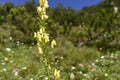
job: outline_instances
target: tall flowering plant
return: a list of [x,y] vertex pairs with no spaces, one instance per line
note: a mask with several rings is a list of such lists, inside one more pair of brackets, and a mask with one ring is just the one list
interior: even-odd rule
[[[53,40],[50,40],[49,35],[46,31],[45,29],[46,23],[47,18],[48,20],[48,15],[46,13],[47,8],[49,7],[48,2],[47,0],[39,0],[39,6],[37,8],[38,15],[39,17],[39,21],[40,25],[39,26],[39,30],[38,31],[34,33],[34,37],[37,41],[38,53],[40,55],[40,59],[41,61],[39,62],[43,62],[42,63],[45,67],[47,74],[48,79],[50,80],[50,74],[49,73],[51,69],[51,66],[49,62],[48,64],[48,61],[46,57],[45,50],[45,48],[43,51],[43,46],[47,44],[48,43],[50,43],[51,48],[54,48],[56,46],[56,42],[53,38]],[[54,80],[59,80],[60,76],[60,71],[56,69],[54,71],[53,77],[54,75]]]

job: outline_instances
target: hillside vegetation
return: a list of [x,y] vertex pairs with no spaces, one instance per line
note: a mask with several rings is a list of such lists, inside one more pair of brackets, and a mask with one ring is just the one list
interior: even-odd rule
[[[49,33],[51,37],[51,39],[56,39],[57,43],[57,44],[56,48],[51,51],[53,52],[48,52],[52,50],[49,46],[45,46],[45,47],[48,51],[47,57],[52,66],[57,66],[58,70],[59,68],[61,72],[61,79],[59,80],[119,80],[120,78],[120,42],[120,1],[118,0],[104,0],[104,1],[96,5],[82,8],[84,9],[79,10],[75,10],[70,7],[66,8],[60,4],[57,7],[53,8],[49,8],[47,14],[49,15],[49,19],[45,22],[47,22],[46,26],[47,33]],[[47,77],[42,73],[45,72],[44,67],[46,67],[41,65],[43,64],[39,64],[40,59],[38,55],[37,54],[38,52],[36,44],[36,40],[33,38],[34,34],[38,29],[39,24],[37,11],[36,9],[38,5],[34,1],[27,1],[25,4],[21,5],[15,5],[11,3],[8,2],[4,4],[0,4],[0,80],[48,80]],[[53,80],[52,76],[50,80]],[[55,65],[52,64],[55,63]]]

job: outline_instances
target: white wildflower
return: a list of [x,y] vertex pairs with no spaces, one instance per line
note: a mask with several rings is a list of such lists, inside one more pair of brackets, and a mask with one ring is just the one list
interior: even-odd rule
[[85,66],[83,64],[79,64],[80,68],[81,67]]
[[17,44],[18,47],[20,44]]
[[9,36],[9,40],[12,40],[14,38],[10,37]]
[[1,65],[5,65],[4,61],[2,64],[1,62]]
[[101,56],[101,59],[104,59],[105,57],[106,56]]
[[17,41],[17,44],[21,43],[19,42],[21,41]]
[[90,65],[94,66],[96,64],[93,63]]
[[4,60],[7,61],[9,59],[6,57],[4,57]]
[[5,68],[3,68],[3,71],[7,71],[7,69]]
[[62,55],[60,58],[61,59],[63,59]]
[[13,69],[13,74],[16,76],[18,76],[19,72],[19,69],[15,69],[14,71]]
[[21,68],[25,70],[28,68],[26,67]]
[[85,78],[87,75],[88,74],[84,74]]
[[97,62],[98,62],[98,60],[94,61]]
[[18,76],[18,72],[17,71],[13,74],[16,76]]
[[12,50],[10,48],[6,48],[6,51],[10,52]]
[[76,69],[76,67],[72,66],[71,68],[72,70]]
[[114,12],[117,13],[118,11],[118,7],[115,6],[114,8]]
[[107,72],[106,74],[105,72],[105,76],[108,76]]
[[75,77],[74,73],[71,73],[70,76],[71,79],[74,79]]
[[83,74],[81,70],[79,73],[82,74]]
[[48,77],[45,77],[45,80],[48,80]]
[[13,63],[12,59],[10,62],[11,63]]

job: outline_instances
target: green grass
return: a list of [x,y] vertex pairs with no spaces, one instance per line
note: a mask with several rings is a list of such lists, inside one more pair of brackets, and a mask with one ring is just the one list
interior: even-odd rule
[[[120,78],[120,51],[118,50],[117,50],[113,52],[99,52],[96,48],[92,47],[85,47],[87,46],[81,47],[75,47],[68,41],[66,41],[61,44],[59,42],[58,45],[53,51],[52,54],[50,53],[49,52],[47,58],[48,56],[49,61],[51,64],[56,63],[57,67],[61,70],[61,79],[59,80],[119,80]],[[37,46],[25,45],[26,44],[14,47],[8,47],[12,50],[8,51],[7,50],[6,51],[7,47],[0,47],[0,80],[41,80],[45,80],[46,76],[47,77],[44,73],[46,72],[44,68],[46,67],[40,63],[40,59],[38,55],[37,54]],[[51,50],[47,47],[48,49],[46,50]],[[51,74],[53,74],[52,71]],[[52,66],[54,66],[53,64]]]

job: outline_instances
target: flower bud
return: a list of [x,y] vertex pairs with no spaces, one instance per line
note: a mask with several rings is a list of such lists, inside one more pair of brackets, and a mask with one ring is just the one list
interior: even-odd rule
[[43,51],[41,47],[38,47],[39,53],[41,56],[43,53]]
[[53,39],[51,42],[51,46],[53,49],[55,45],[56,47],[56,41]]

